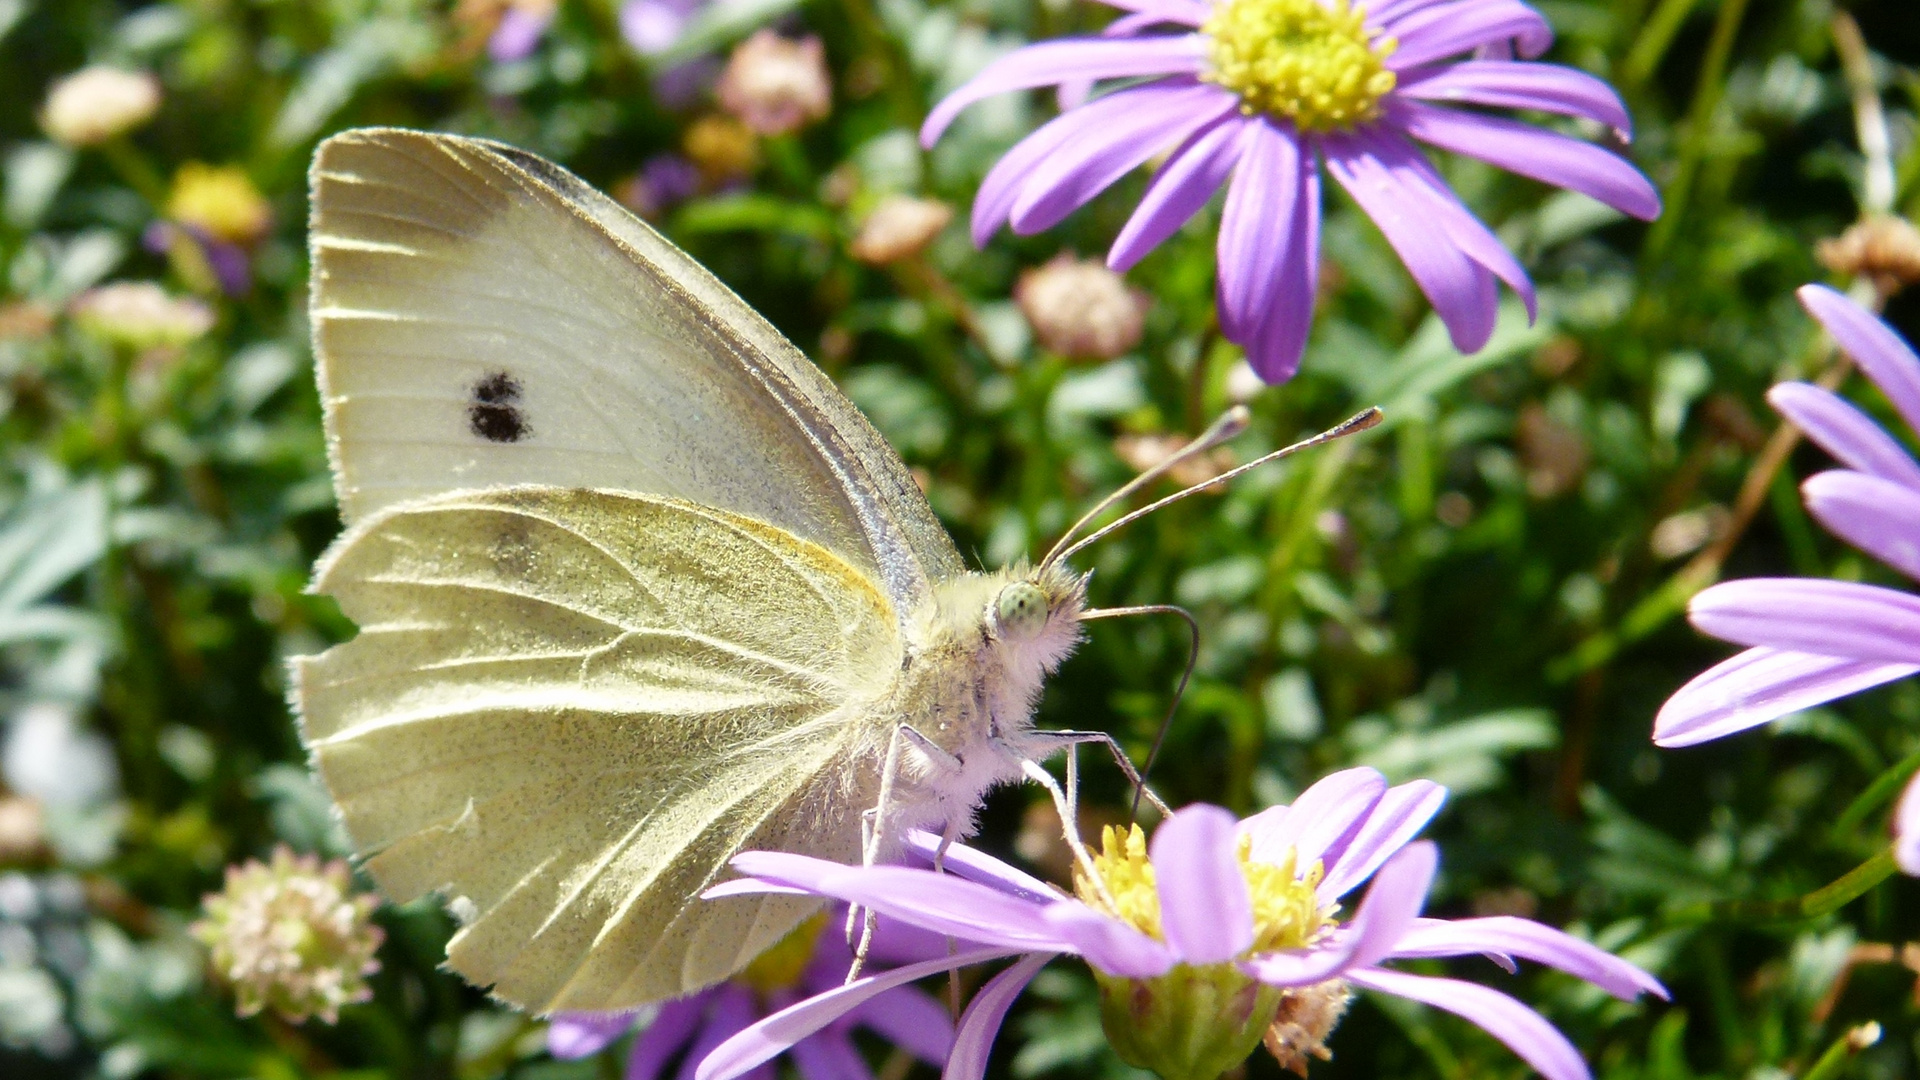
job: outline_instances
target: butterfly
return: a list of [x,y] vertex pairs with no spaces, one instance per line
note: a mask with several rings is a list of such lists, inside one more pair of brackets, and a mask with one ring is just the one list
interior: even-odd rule
[[[740,849],[780,849],[844,861],[882,857],[908,828],[966,832],[985,790],[1024,775],[1060,790],[1037,762],[1067,743],[1108,737],[1035,730],[1030,716],[1043,681],[1075,647],[1087,618],[1086,579],[1066,569],[1063,545],[1037,564],[970,572],[901,460],[824,374],[709,272],[619,205],[555,164],[498,142],[396,129],[359,129],[325,140],[311,169],[312,332],[332,471],[345,531],[317,563],[313,584],[360,627],[356,638],[293,664],[293,700],[310,755],[375,883],[396,903],[438,891],[461,923],[447,947],[450,967],[505,1001],[534,1012],[619,1010],[691,992],[730,976],[811,913],[814,902],[786,895],[699,900]],[[1245,425],[1242,413],[1200,441],[1218,441]]]

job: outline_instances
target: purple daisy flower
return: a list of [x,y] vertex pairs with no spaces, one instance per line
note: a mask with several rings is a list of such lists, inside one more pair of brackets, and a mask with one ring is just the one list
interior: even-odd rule
[[[1800,578],[1754,578],[1723,583],[1702,591],[1689,602],[1689,619],[1703,632],[1750,648],[1689,681],[1665,703],[1654,722],[1654,743],[1667,748],[1700,744],[1920,671],[1920,596],[1862,583]],[[1822,387],[1786,381],[1767,394],[1773,406],[1846,467],[1816,474],[1801,485],[1807,509],[1828,531],[1910,577],[1920,580],[1920,466],[1898,441],[1858,409]],[[1811,284],[1797,291],[1800,301],[1893,405],[1911,429],[1920,431],[1920,357],[1882,321],[1831,288]],[[1910,783],[1894,815],[1895,859],[1906,874],[1920,876],[1920,780]]]
[[[1511,997],[1474,983],[1405,973],[1380,965],[1389,960],[1484,954],[1511,971],[1518,957],[1560,968],[1623,999],[1666,992],[1653,977],[1624,960],[1543,924],[1511,917],[1440,920],[1419,917],[1438,863],[1434,844],[1413,839],[1445,800],[1445,789],[1426,780],[1393,787],[1374,769],[1353,769],[1326,777],[1295,800],[1240,822],[1221,808],[1201,805],[1181,809],[1156,830],[1150,849],[1138,829],[1108,831],[1104,854],[1083,861],[1075,898],[979,852],[955,844],[945,854],[946,874],[909,866],[852,867],[787,853],[744,852],[732,864],[748,877],[716,887],[709,896],[791,891],[833,897],[877,911],[881,924],[904,923],[971,942],[952,955],[841,985],[748,1027],[704,1058],[697,1080],[724,1080],[745,1075],[788,1046],[887,989],[944,969],[1005,957],[1019,958],[982,987],[962,1016],[946,1080],[979,1080],[1006,1010],[1042,966],[1059,954],[1080,955],[1101,985],[1104,1028],[1124,1060],[1170,1075],[1216,1075],[1238,1063],[1264,1039],[1284,1065],[1304,1067],[1307,1057],[1327,1057],[1324,1041],[1344,1012],[1353,988],[1396,994],[1456,1013],[1484,1027],[1552,1080],[1588,1080],[1581,1055],[1550,1023]],[[1374,884],[1349,920],[1339,919],[1340,899],[1371,878]],[[909,839],[910,849],[929,859],[939,839],[923,832]]]
[[[1134,169],[1171,149],[1107,256],[1110,267],[1124,271],[1183,225],[1225,184],[1228,189],[1217,245],[1220,325],[1269,383],[1292,377],[1305,345],[1316,295],[1322,164],[1384,232],[1464,352],[1487,342],[1497,313],[1496,279],[1508,283],[1534,312],[1534,288],[1513,254],[1457,199],[1414,142],[1423,142],[1584,194],[1642,220],[1656,217],[1661,206],[1652,185],[1631,164],[1607,150],[1540,128],[1451,105],[1528,109],[1594,120],[1627,138],[1631,122],[1617,95],[1599,79],[1568,67],[1510,59],[1539,56],[1553,40],[1545,19],[1520,0],[1384,0],[1371,9],[1326,0],[1104,0],[1128,12],[1099,37],[1028,45],[996,61],[934,108],[921,133],[929,147],[963,108],[990,95],[1056,85],[1067,103],[1097,79],[1147,79],[1070,109],[1017,144],[985,178],[973,207],[973,237],[981,245],[1005,222],[1022,235],[1047,229]],[[1145,32],[1169,24],[1193,29],[1179,34]]]
[[[808,920],[732,980],[702,992],[661,1004],[634,1038],[624,1075],[627,1080],[655,1080],[676,1055],[682,1055],[679,1080],[691,1080],[695,1069],[714,1048],[770,1014],[843,985],[853,957],[841,933],[845,908]],[[803,1080],[872,1080],[872,1073],[851,1038],[854,1028],[863,1026],[935,1067],[946,1060],[954,1040],[954,1025],[945,1006],[918,988],[896,983],[786,1045]],[[574,1059],[595,1054],[635,1026],[636,1012],[608,1014],[558,1014],[548,1031],[548,1048],[555,1058]],[[947,939],[904,924],[892,924],[875,935],[868,962],[881,968],[947,955]],[[758,1080],[775,1080],[771,1056],[742,1073]]]
[[488,41],[488,54],[494,61],[506,63],[524,59],[533,53],[553,23],[557,13],[558,0],[520,0],[508,4]]

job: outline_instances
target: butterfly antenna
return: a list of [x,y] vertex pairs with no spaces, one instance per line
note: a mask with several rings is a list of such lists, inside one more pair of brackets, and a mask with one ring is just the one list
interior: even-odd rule
[[[1124,515],[1062,549],[1065,538],[1043,559],[1042,567],[1065,560],[1086,547],[1138,519],[1203,490],[1221,485],[1262,465],[1376,426],[1384,417],[1379,407],[1371,407],[1332,428],[1229,470],[1216,477],[1188,487]],[[1121,491],[1135,490],[1138,481],[1149,478],[1150,471]],[[1228,418],[1223,416],[1217,427]]]
[[1130,818],[1137,818],[1140,801],[1145,792],[1147,779],[1168,734],[1172,722],[1195,669],[1200,642],[1200,631],[1197,621],[1190,611],[1176,605],[1140,605],[1128,607],[1093,609],[1081,613],[1082,620],[1150,614],[1170,614],[1178,616],[1186,623],[1190,636],[1189,654],[1175,693],[1159,727],[1147,757],[1136,778],[1134,797],[1129,812]]
[[1248,427],[1251,417],[1245,406],[1235,405],[1224,413],[1196,438],[1106,496],[1084,514],[1060,537],[1039,564],[1044,568],[1063,558],[1062,550],[1082,528],[1108,509],[1193,457],[1238,436]]

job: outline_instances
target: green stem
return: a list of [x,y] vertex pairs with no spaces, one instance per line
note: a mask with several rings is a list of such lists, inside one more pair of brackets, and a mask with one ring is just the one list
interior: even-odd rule
[[119,177],[147,201],[156,214],[163,214],[168,200],[168,188],[164,179],[141,152],[123,137],[117,137],[100,144],[97,148]]
[[1836,911],[1891,876],[1897,869],[1892,849],[1887,847],[1826,886],[1795,898],[1773,901],[1724,901],[1690,905],[1674,913],[1673,921],[1687,923],[1717,922],[1722,923],[1771,924],[1810,920]]
[[1809,1070],[1803,1075],[1802,1080],[1836,1080],[1843,1075],[1847,1067],[1858,1054],[1877,1043],[1882,1035],[1879,1023],[1869,1022],[1849,1030],[1833,1042]]
[[1876,777],[1861,794],[1852,801],[1835,822],[1831,834],[1836,838],[1842,838],[1889,799],[1920,767],[1920,750],[1916,750]]
[[1723,95],[1724,74],[1737,33],[1748,5],[1748,0],[1722,0],[1714,28],[1698,78],[1681,145],[1678,166],[1664,193],[1664,211],[1649,233],[1645,249],[1647,263],[1658,264],[1681,221],[1709,139],[1709,130]]
[[1623,87],[1637,87],[1651,77],[1665,55],[1677,31],[1698,4],[1698,0],[1662,0],[1633,42],[1620,70],[1619,81]]

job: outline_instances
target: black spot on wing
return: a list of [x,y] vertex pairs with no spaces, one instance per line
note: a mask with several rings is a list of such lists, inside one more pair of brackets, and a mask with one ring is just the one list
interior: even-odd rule
[[468,412],[470,429],[477,436],[495,443],[514,443],[528,437],[531,433],[524,414],[517,404],[523,392],[520,383],[505,371],[498,371],[480,380],[472,387]]

